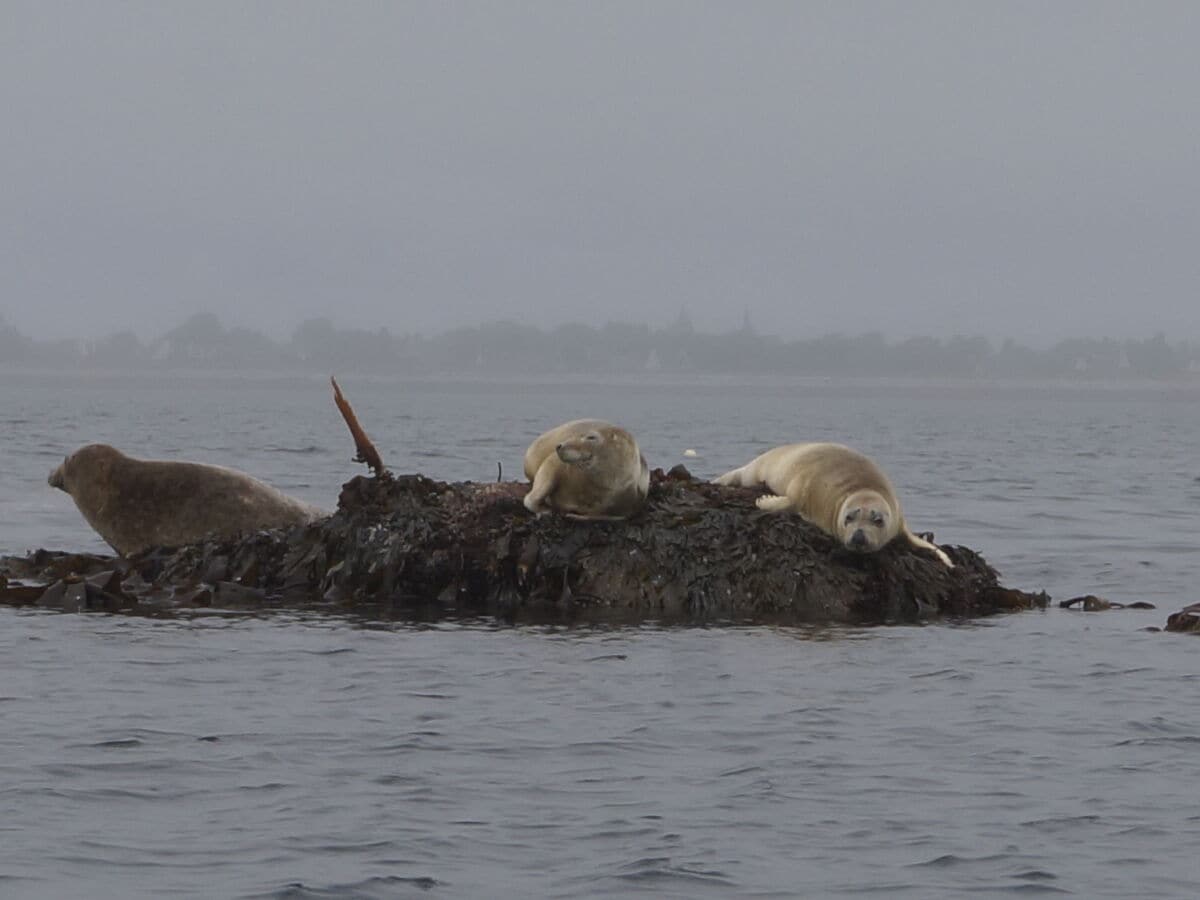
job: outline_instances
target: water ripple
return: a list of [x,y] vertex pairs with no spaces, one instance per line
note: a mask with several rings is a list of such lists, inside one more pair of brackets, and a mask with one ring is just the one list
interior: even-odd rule
[[[1148,395],[989,395],[830,386],[617,391],[606,385],[547,385],[538,417],[518,391],[405,385],[405,414],[363,418],[380,447],[426,447],[418,467],[445,479],[480,477],[481,453],[517,473],[526,442],[547,417],[579,408],[615,409],[657,460],[700,445],[712,470],[780,438],[780,408],[808,434],[846,435],[877,453],[897,479],[913,523],[935,528],[940,539],[980,547],[1014,586],[1158,602],[1160,613],[1025,614],[954,626],[872,629],[735,627],[511,628],[494,621],[411,623],[310,615],[196,616],[161,622],[0,610],[0,650],[6,663],[0,757],[0,894],[43,897],[715,897],[870,896],[900,900],[1071,893],[1080,897],[1167,900],[1194,895],[1194,848],[1200,817],[1184,784],[1200,736],[1188,699],[1199,675],[1194,642],[1139,630],[1193,599],[1194,447],[1200,444],[1200,421]],[[209,452],[329,508],[352,470],[330,461],[323,430],[314,431],[308,381],[294,388],[232,394],[225,386],[144,388],[130,405],[127,391],[25,385],[9,416],[37,408],[43,429],[10,428],[0,487],[0,541],[13,553],[37,544],[102,549],[70,501],[45,487],[47,465],[82,440],[129,440],[147,457]],[[1075,457],[1104,433],[1105,453]]]
[[302,882],[293,882],[266,891],[240,895],[245,900],[346,900],[352,898],[363,900],[402,898],[413,896],[423,896],[444,884],[435,878],[424,876],[407,877],[399,876],[377,876],[353,882],[326,885],[321,887],[307,885]]

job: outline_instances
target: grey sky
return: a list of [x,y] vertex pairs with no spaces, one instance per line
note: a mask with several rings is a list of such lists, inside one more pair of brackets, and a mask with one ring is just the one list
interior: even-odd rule
[[978,333],[1037,341],[1075,335],[1200,337],[1200,3],[1017,2],[723,3],[56,3],[3,0],[0,4],[0,162],[4,173],[0,217],[1,315],[34,337],[96,336],[127,328],[152,337],[201,309],[280,338],[306,317],[329,315],[340,325],[426,332],[503,316],[527,322],[671,321],[683,305],[702,329],[732,329],[748,308],[758,328],[790,337],[881,329],[887,335]]

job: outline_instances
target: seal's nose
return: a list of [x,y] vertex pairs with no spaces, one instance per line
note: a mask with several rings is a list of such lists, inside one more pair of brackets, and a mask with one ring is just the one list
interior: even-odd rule
[[62,474],[62,468],[61,466],[54,469],[50,474],[47,480],[49,486],[60,489],[64,489],[64,482]]
[[855,531],[850,540],[850,545],[853,549],[860,550],[867,546],[867,539],[864,531],[860,528]]

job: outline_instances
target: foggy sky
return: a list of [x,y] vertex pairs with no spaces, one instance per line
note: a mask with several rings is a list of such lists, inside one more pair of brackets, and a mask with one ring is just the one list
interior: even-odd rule
[[732,330],[748,309],[758,330],[791,338],[878,329],[890,337],[963,333],[1037,341],[1066,336],[1200,336],[1200,4],[1079,2],[581,3],[56,3],[4,1],[0,6],[1,316],[35,338],[100,336],[126,328],[154,337],[198,310],[283,338],[306,317],[330,315],[339,326],[425,332],[504,317],[535,324],[629,320],[665,325],[684,307],[702,330]]

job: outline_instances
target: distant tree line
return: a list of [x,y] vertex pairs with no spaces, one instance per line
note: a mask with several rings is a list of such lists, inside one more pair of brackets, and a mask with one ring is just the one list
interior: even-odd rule
[[720,334],[696,332],[684,312],[667,328],[612,322],[600,327],[569,323],[548,330],[507,321],[453,329],[432,337],[391,334],[388,330],[340,329],[325,317],[302,322],[286,342],[277,342],[254,330],[226,327],[212,313],[200,313],[147,344],[127,330],[96,340],[37,341],[25,336],[0,318],[0,366],[13,364],[40,368],[136,370],[151,369],[254,370],[429,374],[629,373],[634,372],[879,376],[1200,379],[1200,343],[1169,342],[1161,332],[1147,339],[1065,340],[1046,350],[1035,350],[1008,339],[997,345],[982,337],[918,337],[889,342],[881,334],[832,335],[792,341],[757,333],[747,318],[739,330]]

